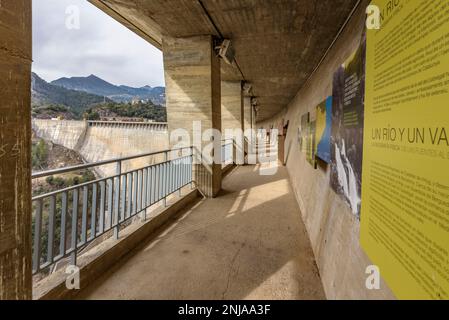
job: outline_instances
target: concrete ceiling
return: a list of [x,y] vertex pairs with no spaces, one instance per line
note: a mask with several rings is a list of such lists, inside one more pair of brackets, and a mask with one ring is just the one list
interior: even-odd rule
[[[95,5],[160,49],[163,36],[182,37],[211,34],[231,39],[236,49],[236,59],[245,80],[253,84],[253,93],[256,97],[260,106],[257,120],[261,121],[273,116],[285,108],[304,84],[326,52],[358,1],[353,0],[175,0],[89,0]],[[243,78],[238,68],[222,63],[222,79],[227,80],[242,80]]]

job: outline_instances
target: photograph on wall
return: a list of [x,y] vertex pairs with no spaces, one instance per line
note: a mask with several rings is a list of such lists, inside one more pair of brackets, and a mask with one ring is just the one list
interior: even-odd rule
[[306,156],[307,162],[317,169],[317,165],[315,157],[316,153],[316,145],[315,141],[316,133],[316,122],[317,121],[313,120],[308,123],[307,129],[306,142]]
[[310,114],[308,113],[305,114],[301,116],[301,121],[299,131],[299,140],[300,150],[302,153],[306,153],[306,142],[308,126],[310,118]]
[[342,197],[347,202],[355,216],[360,219],[363,146],[364,114],[365,76],[366,44],[366,36],[364,35],[359,47],[346,62],[340,66],[334,74],[333,83],[332,108],[331,149],[331,172],[330,183],[333,190]]
[[332,110],[332,97],[328,97],[328,98],[317,106],[316,111],[316,157],[320,159],[329,164],[331,161],[331,138],[332,116],[331,112]]

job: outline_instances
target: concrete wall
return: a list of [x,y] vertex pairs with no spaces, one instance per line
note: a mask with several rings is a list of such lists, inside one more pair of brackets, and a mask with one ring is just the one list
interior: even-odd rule
[[[41,120],[33,119],[33,128],[38,136],[55,143],[74,150],[80,153],[84,160],[89,163],[121,157],[129,156],[169,149],[168,133],[166,125],[146,123],[116,123],[73,121]],[[150,157],[124,162],[122,167],[123,171],[134,169],[163,160],[163,156]],[[116,165],[109,165],[100,167],[96,170],[99,175],[104,176],[115,174]]]
[[23,0],[0,1],[0,300],[7,299],[31,299],[31,181],[30,177],[31,173],[30,151],[31,147],[31,76],[31,1]]
[[272,125],[276,126],[282,118],[290,121],[285,144],[285,158],[292,185],[301,210],[302,217],[306,225],[316,258],[326,294],[329,299],[394,299],[394,295],[383,281],[380,290],[371,291],[366,289],[365,284],[367,276],[365,272],[367,266],[372,264],[360,246],[359,239],[360,224],[343,200],[330,188],[330,167],[320,167],[316,170],[306,161],[305,155],[300,152],[298,144],[297,133],[301,115],[307,112],[315,112],[316,105],[332,94],[332,79],[334,71],[343,63],[358,46],[364,26],[365,9],[370,1],[362,1],[361,5],[317,71],[305,86],[301,88],[286,110],[268,121],[256,124],[258,128],[262,126],[268,130]]
[[87,128],[87,122],[83,121],[58,121],[50,120],[32,119],[32,127],[38,137],[40,137],[59,145],[63,146],[70,149],[78,151],[80,146],[83,142],[84,138]]

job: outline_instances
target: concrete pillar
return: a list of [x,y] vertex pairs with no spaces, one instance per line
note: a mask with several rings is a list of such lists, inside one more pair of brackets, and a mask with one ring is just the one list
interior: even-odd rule
[[243,124],[244,130],[252,129],[252,114],[251,97],[244,97],[243,101],[244,111],[244,115]]
[[[193,121],[201,122],[202,133],[208,129],[215,129],[221,131],[221,77],[220,60],[214,51],[214,42],[212,36],[198,36],[186,38],[163,38],[164,63],[166,86],[166,99],[168,122],[168,128],[170,133],[177,129],[183,129],[188,133],[191,140],[189,144],[193,144]],[[217,195],[221,188],[221,163],[207,164],[203,163],[196,166],[195,173],[195,179],[199,188],[206,196],[213,197]],[[214,140],[214,147],[211,152],[217,158],[221,156],[221,138]],[[201,149],[211,141],[203,141],[200,145]],[[170,143],[172,147],[177,143],[171,139]]]
[[31,147],[31,49],[31,1],[25,0],[0,1],[0,172],[0,300],[7,299],[32,299],[31,289],[32,285],[31,270],[31,169],[30,161]]
[[243,116],[243,94],[240,81],[221,81],[221,99],[222,125],[222,129],[223,137],[226,139],[233,138],[232,133],[231,135],[227,134],[226,130],[244,129]]
[[244,164],[244,137],[243,133],[244,125],[243,120],[244,116],[243,101],[243,96],[242,85],[240,81],[222,81],[221,85],[222,101],[222,129],[223,139],[227,140],[231,139],[235,142],[233,150],[233,158],[235,163],[240,164]]

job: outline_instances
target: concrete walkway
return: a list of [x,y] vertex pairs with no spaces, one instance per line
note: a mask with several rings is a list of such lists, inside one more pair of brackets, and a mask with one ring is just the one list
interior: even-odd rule
[[83,299],[324,299],[325,296],[308,237],[292,190],[290,186],[285,168],[279,166],[277,174],[265,176],[259,175],[260,166],[245,166],[236,169],[228,175],[224,181],[224,189],[220,197],[201,201],[183,214],[179,220],[155,240],[147,244],[131,258],[113,269],[92,285],[79,296]]

